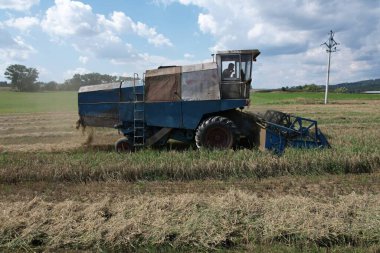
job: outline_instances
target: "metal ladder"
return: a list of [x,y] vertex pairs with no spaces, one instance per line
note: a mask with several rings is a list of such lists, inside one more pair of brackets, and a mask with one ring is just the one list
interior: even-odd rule
[[143,85],[142,90],[138,91],[136,87],[136,80],[139,78],[137,73],[134,73],[133,87],[134,97],[134,140],[133,145],[136,147],[140,147],[145,146],[145,110],[144,91],[144,87]]

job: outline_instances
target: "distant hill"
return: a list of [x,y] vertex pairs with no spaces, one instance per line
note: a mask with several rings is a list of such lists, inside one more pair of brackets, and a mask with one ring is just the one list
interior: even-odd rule
[[370,80],[366,80],[349,83],[343,83],[329,86],[331,87],[331,90],[334,90],[338,88],[346,88],[348,93],[359,93],[367,91],[380,91],[380,79],[374,79]]
[[[334,85],[329,85],[329,89],[331,92],[344,93],[359,93],[375,91],[380,91],[380,79],[374,79],[370,80],[364,80],[355,82],[347,83],[342,83]],[[267,92],[274,91],[287,91],[291,92],[293,91],[298,92],[296,91],[317,92],[323,92],[325,89],[325,85],[309,84],[304,84],[306,85],[301,85],[289,87],[284,87],[277,89],[266,90]]]

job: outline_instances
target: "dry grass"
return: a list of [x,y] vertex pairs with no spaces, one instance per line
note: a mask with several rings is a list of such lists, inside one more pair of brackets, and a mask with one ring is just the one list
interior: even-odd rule
[[225,194],[179,194],[175,196],[156,196],[152,197],[148,195],[107,197],[93,203],[89,202],[66,200],[58,203],[48,202],[37,197],[28,202],[1,203],[0,232],[2,236],[0,243],[3,247],[14,248],[41,246],[47,249],[69,248],[73,249],[100,249],[104,247],[121,250],[152,246],[158,247],[168,246],[179,249],[185,247],[201,250],[258,244],[269,244],[279,242],[289,245],[300,244],[305,245],[312,244],[324,247],[335,245],[353,245],[364,246],[379,243],[380,235],[380,195],[358,195],[354,193],[322,201],[311,198],[292,196],[284,196],[269,198],[259,198],[254,194],[248,194],[242,191],[231,189]]
[[[75,113],[35,113],[31,114],[25,113],[13,114],[0,115],[0,150],[7,152],[30,152],[43,151],[47,152],[66,151],[74,150],[88,144],[88,140],[93,134],[91,128],[83,132],[76,129],[75,123],[78,117]],[[120,137],[115,129],[96,129],[96,141],[93,142],[94,145],[109,145]]]
[[308,176],[286,176],[265,178],[261,179],[239,178],[227,180],[203,180],[181,181],[149,181],[127,182],[116,181],[100,182],[86,182],[82,183],[74,182],[51,182],[41,181],[37,183],[32,181],[14,184],[0,183],[0,201],[15,202],[22,201],[27,202],[38,196],[44,200],[50,202],[60,202],[66,200],[80,201],[82,200],[94,202],[109,196],[138,196],[142,194],[150,196],[172,196],[189,193],[198,194],[222,194],[227,192],[231,189],[238,189],[248,194],[254,194],[261,198],[271,198],[289,195],[316,199],[323,202],[323,201],[343,195],[348,195],[354,192],[359,195],[368,194],[376,194],[380,193],[380,173],[374,173],[370,174],[341,174],[325,176],[325,175],[316,176],[312,175]]
[[12,153],[0,155],[0,183],[14,183],[31,181],[62,182],[120,181],[157,180],[183,180],[246,178],[263,178],[287,175],[311,175],[357,173],[367,173],[379,171],[380,165],[380,153],[363,153],[348,150],[344,153],[329,150],[307,151],[291,150],[281,157],[276,156],[269,153],[262,154],[261,152],[248,150],[211,152],[207,151],[162,151],[146,150],[127,156],[112,152],[84,150],[71,153],[64,152],[31,154],[27,153]]

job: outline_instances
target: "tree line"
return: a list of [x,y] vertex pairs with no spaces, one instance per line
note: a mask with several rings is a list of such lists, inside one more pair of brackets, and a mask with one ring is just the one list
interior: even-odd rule
[[6,79],[10,80],[10,83],[4,82],[0,82],[0,86],[10,86],[13,90],[18,91],[26,92],[47,91],[76,91],[82,86],[115,82],[119,82],[125,80],[133,80],[133,78],[129,77],[112,76],[112,75],[96,73],[80,74],[74,74],[72,78],[66,80],[62,83],[58,83],[54,81],[46,82],[42,82],[38,80],[39,73],[37,69],[27,67],[23,65],[14,64],[9,66],[8,66],[4,74]]
[[[281,91],[306,92],[321,92],[325,91],[325,87],[324,85],[310,84],[304,84],[306,85],[301,85],[289,87],[290,86],[283,87],[282,86]],[[347,93],[348,91],[349,90],[345,87],[338,87],[334,85],[330,85],[330,91],[337,93]]]

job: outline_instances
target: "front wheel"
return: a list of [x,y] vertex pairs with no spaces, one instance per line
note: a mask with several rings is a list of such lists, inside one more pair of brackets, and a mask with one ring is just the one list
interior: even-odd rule
[[228,149],[232,148],[235,144],[236,140],[236,125],[232,121],[227,118],[219,116],[214,116],[207,119],[201,123],[196,132],[195,139],[197,148],[220,149]]
[[133,151],[134,151],[134,147],[132,141],[131,141],[126,138],[120,138],[115,144],[115,148],[116,152],[121,153],[129,153]]

